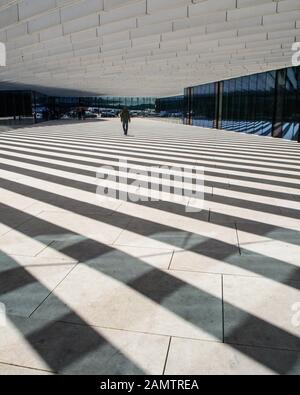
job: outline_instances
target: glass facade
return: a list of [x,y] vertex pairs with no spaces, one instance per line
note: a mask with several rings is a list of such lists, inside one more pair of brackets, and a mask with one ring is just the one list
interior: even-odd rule
[[65,114],[72,112],[76,112],[79,108],[83,108],[86,111],[90,109],[99,113],[104,110],[121,110],[126,106],[132,111],[137,111],[154,110],[155,106],[155,98],[149,97],[113,97],[104,96],[100,97],[47,97],[48,109],[57,118],[59,118]]
[[132,111],[155,111],[155,106],[156,98],[152,97],[110,97],[106,96],[96,97],[56,97],[44,95],[38,92],[26,91],[0,91],[0,123],[4,124],[20,122],[24,123],[28,122],[33,123],[45,121],[53,119],[59,119],[63,117],[77,117],[78,113],[91,111],[100,115],[101,111],[112,110],[118,111],[126,106]]
[[221,121],[218,126],[222,129],[269,136],[273,135],[272,134],[275,103],[276,72],[270,72],[233,79],[225,81],[220,83],[222,92],[222,102]]
[[10,124],[8,123],[25,121],[31,123],[33,122],[32,103],[32,91],[0,91],[0,122]]
[[179,96],[177,96],[164,98],[160,98],[156,100],[155,108],[157,113],[158,113],[162,116],[178,118],[183,118],[184,114],[185,105],[184,101],[185,99],[183,95]]
[[102,109],[122,109],[127,106],[131,110],[154,110],[155,106],[155,102],[156,98],[150,97],[118,97],[102,96],[100,97],[58,97],[52,98],[54,104],[57,109],[65,109],[77,107],[90,107]]
[[290,68],[251,75],[185,89],[185,123],[190,125],[207,127],[274,137],[299,141],[300,109],[300,67],[292,67]]
[[191,93],[191,101],[190,103],[192,108],[191,115],[191,121],[192,125],[205,127],[212,128],[215,126],[216,107],[216,103],[217,91],[216,93],[217,85],[215,84],[206,84],[200,86],[191,88],[190,95]]

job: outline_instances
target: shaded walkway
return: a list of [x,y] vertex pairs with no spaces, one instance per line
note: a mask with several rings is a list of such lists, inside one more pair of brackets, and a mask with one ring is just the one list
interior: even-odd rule
[[[300,373],[300,333],[295,321],[295,305],[299,302],[300,200],[299,178],[300,146],[290,142],[135,119],[129,138],[123,138],[117,119],[102,123],[54,124],[3,133],[0,137],[0,216],[0,302],[5,303],[8,314],[8,325],[0,330],[4,333],[0,341],[0,369],[15,371],[28,368],[47,373],[188,374],[221,373]],[[97,168],[104,165],[116,166],[121,157],[138,169],[146,169],[154,165],[196,165],[205,167],[205,206],[201,213],[186,213],[184,205],[172,202],[124,202],[96,198],[96,176]]]

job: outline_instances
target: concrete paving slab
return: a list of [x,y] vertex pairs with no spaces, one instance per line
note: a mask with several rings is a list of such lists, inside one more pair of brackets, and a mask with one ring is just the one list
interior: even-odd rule
[[30,215],[27,216],[22,213],[16,213],[15,210],[7,208],[2,208],[1,210],[1,202],[0,205],[0,216],[1,220],[0,227],[0,237],[4,235],[13,229],[17,228],[19,226],[31,218]]
[[262,348],[239,346],[232,347],[226,344],[186,339],[172,338],[166,369],[166,375],[267,375],[282,374],[299,375],[300,371],[300,352],[285,351]]
[[56,212],[44,212],[39,215],[37,219],[33,219],[29,222],[18,228],[17,230],[25,234],[33,235],[45,241],[67,241],[74,238],[74,235],[81,235],[86,238],[92,237],[100,243],[111,244],[115,241],[122,231],[128,224],[130,220],[129,218],[121,217],[116,214],[110,214],[115,217],[107,223],[101,213],[97,214],[94,213],[92,217],[85,215],[80,215],[70,212],[66,213]]
[[33,369],[40,369],[62,374],[88,375],[107,375],[162,374],[169,344],[168,337],[90,327],[86,325],[76,325],[59,322],[44,321],[33,319],[26,319],[14,316],[10,318],[8,325],[1,329],[0,348],[0,361],[5,364],[24,365]]
[[[173,335],[201,339],[222,339],[222,319],[221,280],[220,276],[183,272],[164,272],[145,264],[141,261],[126,261],[123,266],[108,259],[106,263],[94,265],[87,267],[82,264],[76,267],[72,272],[55,291],[55,295],[49,297],[38,310],[34,313],[34,317],[43,319],[49,317],[54,320],[69,313],[68,305],[90,324],[105,327],[137,331],[148,333],[166,335]],[[70,316],[70,322],[77,322],[78,318]],[[66,306],[58,302],[57,298],[66,302]]]
[[256,243],[267,242],[274,240],[293,244],[293,245],[300,246],[300,232],[292,229],[278,227],[269,225],[266,223],[262,223],[254,221],[237,221],[236,223],[239,241],[241,246],[248,244],[252,244]]
[[275,349],[282,349],[296,351],[300,351],[300,346],[299,327],[295,325],[296,317],[295,307],[299,300],[299,290],[297,286],[293,287],[293,281],[290,281],[290,285],[286,284],[281,284],[276,281],[258,278],[230,276],[224,276],[224,309],[225,339],[227,343],[243,345],[267,347]]
[[297,245],[298,241],[294,241],[293,236],[288,240],[292,242],[278,241],[270,239],[266,241],[257,242],[253,243],[248,243],[240,245],[242,256],[244,253],[244,251],[252,253],[271,258],[277,259],[288,264],[299,266],[299,260],[300,246]]
[[207,250],[232,248],[232,246],[237,246],[238,242],[235,228],[228,229],[215,225],[209,223],[186,218],[181,219],[180,222],[175,222],[174,218],[170,218],[163,225],[156,222],[141,220],[132,220],[127,227],[121,234],[115,243],[120,245],[141,246],[145,245],[153,247],[162,248],[166,245],[173,246],[175,250],[189,249],[198,250]]
[[32,312],[48,297],[51,292],[68,274],[76,264],[68,264],[64,263],[48,265],[32,265],[22,266],[11,257],[2,257],[0,260],[0,302],[4,304],[8,314],[14,314],[25,317],[29,317]]
[[[45,234],[42,233],[33,237],[28,236],[23,234],[16,230],[12,230],[0,238],[0,250],[8,255],[20,255],[29,257],[33,257],[42,251],[48,245],[53,241],[49,234]],[[49,231],[45,229],[45,233]]]

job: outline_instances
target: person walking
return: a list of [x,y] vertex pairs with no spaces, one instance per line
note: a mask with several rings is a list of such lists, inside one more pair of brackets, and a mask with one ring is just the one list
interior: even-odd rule
[[130,113],[127,107],[125,107],[121,113],[120,116],[123,127],[124,133],[127,137],[129,126],[129,124],[131,121]]

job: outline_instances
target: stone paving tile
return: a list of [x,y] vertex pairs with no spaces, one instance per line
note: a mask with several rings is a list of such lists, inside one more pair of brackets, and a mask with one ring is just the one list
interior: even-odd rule
[[31,262],[30,258],[27,258],[25,262],[23,257],[11,257],[2,255],[0,258],[0,302],[4,304],[8,314],[14,314],[25,317],[29,317],[32,312],[48,297],[51,292],[69,273],[74,267],[75,263],[62,262],[56,263],[39,262],[35,261]]
[[296,351],[300,351],[300,345],[299,328],[296,324],[296,313],[295,309],[296,305],[299,301],[299,283],[295,283],[291,280],[285,284],[266,279],[250,277],[228,276],[224,276],[224,312],[225,338],[226,342],[241,345],[258,346]]
[[266,375],[283,374],[300,375],[300,352],[295,352],[242,346],[237,346],[233,347],[225,344],[187,339],[172,338],[165,374],[170,375]]
[[[183,272],[165,272],[146,264],[137,259],[121,262],[113,261],[108,257],[107,261],[89,266],[79,264],[34,314],[33,317],[44,319],[50,316],[54,321],[69,313],[69,322],[78,322],[78,317],[70,315],[70,308],[91,325],[120,329],[131,330],[155,334],[180,336],[201,339],[215,339],[222,340],[222,324],[221,279],[219,275],[202,274]],[[66,305],[60,303],[59,299],[65,301]]]
[[169,337],[90,327],[86,325],[75,325],[62,322],[44,321],[33,319],[28,319],[12,316],[7,327],[1,328],[0,347],[0,361],[4,363],[25,366],[35,369],[40,369],[62,374],[90,375],[105,375],[162,374],[166,358],[169,342]]

